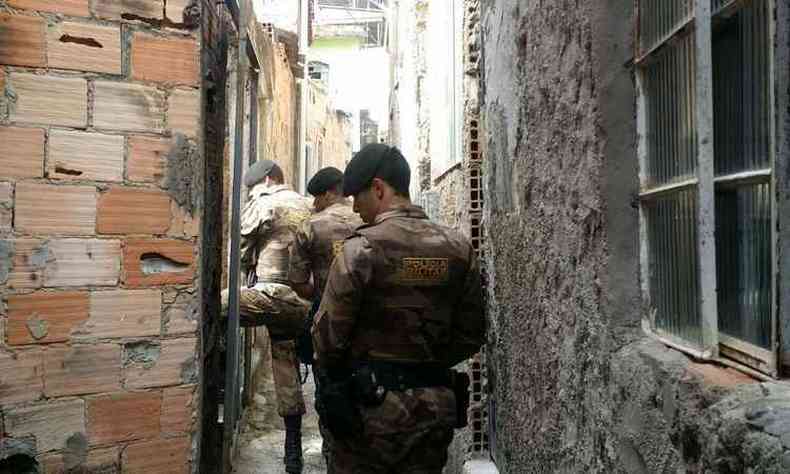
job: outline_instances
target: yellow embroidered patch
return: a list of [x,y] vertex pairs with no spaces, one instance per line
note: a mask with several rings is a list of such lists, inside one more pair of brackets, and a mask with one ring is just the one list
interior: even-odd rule
[[342,253],[344,240],[337,240],[332,242],[333,256],[336,257]]
[[449,260],[446,258],[428,258],[408,257],[402,259],[402,262],[398,277],[399,281],[403,283],[418,284],[434,284],[446,282],[449,278]]
[[288,226],[299,228],[298,227],[311,216],[308,212],[302,212],[294,210],[286,210],[282,217],[284,223]]

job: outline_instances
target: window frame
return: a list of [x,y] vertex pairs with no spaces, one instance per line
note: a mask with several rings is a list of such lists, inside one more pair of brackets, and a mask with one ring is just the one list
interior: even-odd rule
[[[767,100],[771,110],[768,114],[768,132],[769,168],[732,173],[716,178],[714,165],[713,40],[713,26],[719,18],[732,16],[754,0],[729,0],[717,11],[712,11],[712,0],[693,0],[693,15],[671,29],[669,33],[643,51],[640,24],[643,0],[637,0],[635,55],[635,75],[637,96],[637,144],[639,167],[639,206],[640,281],[643,300],[649,305],[651,300],[650,239],[648,233],[647,206],[657,198],[689,189],[696,189],[697,281],[699,285],[698,303],[700,311],[701,345],[656,327],[655,309],[649,306],[643,318],[643,329],[669,345],[702,360],[716,359],[731,365],[743,366],[777,378],[779,362],[779,346],[777,297],[778,293],[776,168],[777,150],[775,71],[776,52],[774,45],[776,30],[775,0],[767,0],[769,47],[768,55]],[[770,268],[770,325],[771,329],[770,350],[719,332],[719,314],[717,298],[716,243],[715,226],[717,185],[729,183],[737,186],[757,182],[768,184],[771,198]],[[648,94],[645,84],[648,65],[665,49],[689,34],[693,42],[695,86],[690,90],[694,94],[693,125],[697,135],[696,152],[697,167],[693,178],[659,185],[650,185],[647,177],[649,145],[648,122]]]

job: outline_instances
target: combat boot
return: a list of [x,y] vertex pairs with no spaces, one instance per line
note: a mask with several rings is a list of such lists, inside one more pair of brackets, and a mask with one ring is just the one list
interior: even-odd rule
[[284,419],[286,429],[284,462],[286,473],[291,474],[301,474],[303,466],[301,432],[301,415],[285,416]]

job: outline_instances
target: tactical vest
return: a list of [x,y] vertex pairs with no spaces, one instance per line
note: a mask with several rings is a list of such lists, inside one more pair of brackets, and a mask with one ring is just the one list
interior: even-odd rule
[[313,234],[312,244],[310,250],[312,269],[316,285],[317,293],[319,296],[326,285],[327,278],[332,262],[342,249],[343,241],[354,233],[354,230],[363,223],[350,205],[337,203],[330,206],[320,213],[313,216],[310,223]]
[[291,247],[299,227],[310,215],[310,210],[308,201],[297,193],[290,190],[283,190],[258,198],[268,200],[266,204],[273,209],[272,227],[270,233],[261,237],[263,244],[259,251],[256,272],[259,282],[270,282],[286,284],[290,284],[289,278]]
[[409,207],[389,212],[378,224],[360,227],[355,234],[365,237],[373,249],[373,281],[365,289],[351,344],[352,359],[356,361],[375,360],[426,363],[441,363],[450,341],[450,326],[460,300],[471,261],[473,251],[467,239],[452,229],[431,222],[419,207]]

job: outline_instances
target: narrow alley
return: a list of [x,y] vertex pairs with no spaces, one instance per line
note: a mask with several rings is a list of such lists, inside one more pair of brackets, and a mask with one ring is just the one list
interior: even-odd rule
[[790,473],[790,0],[636,0],[630,1],[432,0],[0,0],[0,474],[151,473],[259,474],[349,472],[428,472],[436,474],[609,473]]

